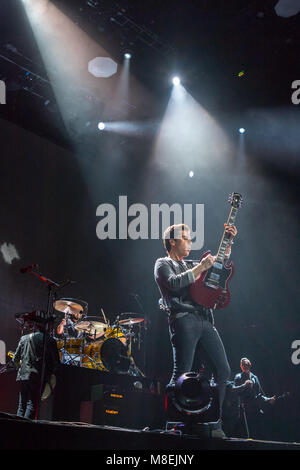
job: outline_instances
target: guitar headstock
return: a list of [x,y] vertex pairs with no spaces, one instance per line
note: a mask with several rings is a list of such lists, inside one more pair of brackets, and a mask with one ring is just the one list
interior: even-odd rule
[[229,199],[228,200],[233,207],[237,209],[238,208],[242,205],[243,199],[241,195],[241,194],[233,192],[229,195]]

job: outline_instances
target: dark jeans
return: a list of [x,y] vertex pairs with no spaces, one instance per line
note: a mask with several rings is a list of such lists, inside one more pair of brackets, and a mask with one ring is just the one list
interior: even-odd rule
[[222,341],[216,329],[211,322],[205,316],[198,313],[190,312],[179,318],[173,318],[170,322],[169,327],[171,342],[173,350],[173,373],[168,387],[173,386],[182,373],[191,372],[197,345],[200,341],[201,348],[205,353],[212,367],[215,379],[218,385],[220,409],[220,418],[226,389],[226,383],[230,375],[230,368]]
[[20,381],[19,403],[17,412],[17,416],[23,417],[31,419],[34,419],[36,414],[38,403],[40,387],[39,386],[39,380],[34,377],[33,379]]

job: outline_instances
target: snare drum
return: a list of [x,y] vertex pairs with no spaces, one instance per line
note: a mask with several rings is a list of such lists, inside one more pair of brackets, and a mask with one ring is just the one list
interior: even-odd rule
[[81,338],[66,338],[64,345],[64,349],[70,354],[81,354],[83,346],[83,339]]

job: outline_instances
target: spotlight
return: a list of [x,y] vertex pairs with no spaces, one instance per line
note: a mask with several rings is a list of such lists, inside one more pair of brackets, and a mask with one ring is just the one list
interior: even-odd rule
[[178,86],[180,83],[180,78],[176,76],[175,78],[174,76],[172,80],[173,84],[173,85]]
[[194,175],[194,172],[192,171],[189,172],[189,176],[191,179]]
[[105,128],[105,123],[101,122],[99,122],[98,125],[98,129],[100,130],[104,130]]
[[124,58],[127,59],[131,59],[132,56],[130,52],[126,52],[125,54],[124,52]]
[[166,412],[167,422],[180,423],[184,424],[218,422],[219,418],[219,407],[218,390],[217,386],[204,377],[202,373],[191,372],[183,374],[179,377],[174,387],[167,391],[166,399]]
[[239,128],[239,132],[240,134],[244,134],[246,130],[244,129],[246,128]]

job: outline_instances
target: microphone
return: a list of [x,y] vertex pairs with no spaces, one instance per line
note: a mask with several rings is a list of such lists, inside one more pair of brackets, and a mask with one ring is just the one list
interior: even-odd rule
[[68,279],[62,283],[59,287],[58,289],[62,289],[67,286],[67,285],[76,283],[77,281],[72,280]]
[[36,264],[32,264],[34,265],[30,265],[24,268],[21,268],[20,271],[21,273],[25,273],[32,270],[34,268],[38,267],[38,265]]

